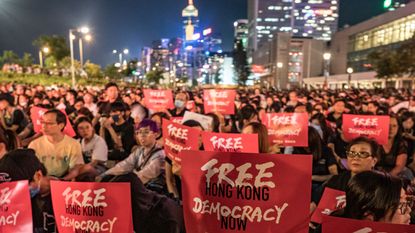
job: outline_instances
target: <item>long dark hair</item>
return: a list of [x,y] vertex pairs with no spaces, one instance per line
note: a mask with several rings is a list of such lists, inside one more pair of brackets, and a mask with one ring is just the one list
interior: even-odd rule
[[[373,216],[374,221],[378,221],[383,218],[387,217],[388,213],[394,213],[399,206],[401,190],[403,186],[402,181],[398,178],[390,176],[389,174],[371,171],[365,171],[354,176],[350,181],[346,189],[346,201],[347,205],[344,209],[344,217],[361,220],[369,215]],[[392,218],[392,215],[388,217]]]
[[0,126],[0,143],[4,143],[6,147],[6,151],[11,151],[16,149],[19,147],[19,143],[18,139],[16,135],[13,131],[6,129],[1,125]]
[[269,150],[268,131],[266,127],[266,126],[261,123],[255,122],[251,122],[244,126],[244,128],[250,126],[252,127],[252,130],[254,134],[258,134],[258,139],[259,153],[268,153],[269,151]]
[[324,115],[325,114],[320,113],[316,113],[310,118],[310,122],[314,121],[312,120],[316,120],[318,121],[323,133],[323,141],[326,145],[328,142],[328,138],[333,134],[333,130],[327,125],[326,119]]

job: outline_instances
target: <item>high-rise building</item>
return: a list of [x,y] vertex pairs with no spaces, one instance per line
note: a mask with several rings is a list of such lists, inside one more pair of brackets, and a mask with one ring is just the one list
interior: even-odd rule
[[198,27],[199,19],[198,20],[199,13],[197,9],[194,5],[192,0],[188,0],[188,6],[182,11],[183,23],[184,23],[185,37],[186,41],[191,41],[195,32],[195,28],[197,28]]
[[252,52],[256,50],[265,43],[271,41],[275,34],[281,32],[288,32],[297,37],[308,37],[320,40],[330,40],[332,35],[337,31],[338,19],[338,10],[339,0],[248,0],[248,26],[249,30],[248,51],[252,56]]
[[242,43],[242,45],[245,51],[247,49],[248,39],[248,20],[246,19],[241,19],[234,22],[234,30],[235,46],[236,49],[236,43]]

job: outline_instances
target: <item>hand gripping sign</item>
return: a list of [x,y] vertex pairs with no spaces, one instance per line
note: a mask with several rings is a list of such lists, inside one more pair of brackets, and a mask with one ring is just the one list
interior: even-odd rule
[[[33,123],[35,133],[36,132],[37,133],[41,132],[41,121],[44,114],[44,113],[48,111],[48,109],[37,107],[36,106],[31,108],[31,119]],[[66,117],[66,125],[63,132],[67,135],[71,137],[74,137],[76,134],[66,114],[65,110],[59,110],[64,113]]]
[[363,136],[375,139],[381,146],[388,143],[390,116],[366,115],[359,115],[343,114],[343,124],[342,128],[344,136],[347,140],[351,140],[360,136]]
[[199,146],[199,137],[200,133],[199,130],[189,127],[181,125],[165,119],[163,119],[162,125],[163,131],[162,129],[164,141],[164,149],[167,156],[173,161],[181,162],[179,154],[182,150],[198,150]]
[[223,233],[227,232],[264,233],[271,233],[275,232],[282,233],[308,233],[312,157],[303,155],[277,155],[219,152],[182,151],[182,182],[183,200],[186,229],[191,229],[191,233]]
[[216,112],[218,112],[225,115],[230,115],[234,114],[235,106],[234,99],[235,101],[236,91],[234,90],[225,90],[211,89],[209,90],[204,90],[203,98],[204,100],[204,107],[205,113]]
[[345,192],[333,189],[328,188],[326,187],[324,191],[323,195],[318,206],[314,212],[311,218],[311,221],[317,223],[321,224],[322,220],[322,215],[329,215],[334,211],[340,209],[344,207],[346,203],[346,199]]
[[51,181],[51,187],[53,207],[57,226],[60,233],[86,232],[91,233],[116,233],[121,232],[132,233],[133,229],[131,203],[131,195],[129,183],[107,183],[71,182]]
[[411,225],[391,224],[378,222],[357,220],[351,219],[334,217],[330,216],[323,216],[322,230],[323,229],[322,233],[334,233],[332,232],[339,233],[411,233],[415,232],[415,226]]
[[168,109],[172,109],[174,108],[172,91],[170,90],[157,90],[145,89],[143,90],[144,94],[144,99],[146,107],[154,111],[163,111]]
[[272,144],[277,144],[281,146],[287,146],[308,147],[308,117],[307,113],[267,113],[263,119],[263,123],[267,126],[268,130],[269,139]]
[[32,215],[31,204],[28,186],[28,181],[19,181],[15,182],[7,182],[0,184],[0,233],[25,233],[33,231]]
[[229,152],[236,152],[255,153],[259,153],[258,144],[258,134],[237,134],[219,133],[215,133],[203,131],[202,134],[202,139],[205,151]]

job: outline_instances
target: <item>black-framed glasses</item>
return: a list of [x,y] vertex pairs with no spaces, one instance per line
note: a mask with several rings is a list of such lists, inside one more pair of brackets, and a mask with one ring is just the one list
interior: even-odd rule
[[361,152],[347,151],[346,153],[347,157],[351,158],[355,158],[357,157],[362,159],[367,158],[371,156],[371,153],[367,152]]
[[407,197],[405,202],[400,202],[398,208],[400,211],[400,212],[402,215],[407,213],[409,209],[412,209],[414,205],[414,203],[415,201],[413,196],[409,196]]

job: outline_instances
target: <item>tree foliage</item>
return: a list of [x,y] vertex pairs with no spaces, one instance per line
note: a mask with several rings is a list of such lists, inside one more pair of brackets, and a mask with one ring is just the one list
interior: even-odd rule
[[6,50],[2,52],[4,53],[3,54],[0,58],[0,63],[1,65],[6,64],[15,64],[19,63],[19,56],[17,54],[10,50]]
[[102,78],[102,75],[101,66],[98,65],[90,62],[91,61],[87,61],[84,66],[84,68],[86,72],[90,78]]
[[113,65],[115,64],[109,64],[111,65],[107,65],[104,70],[104,74],[105,76],[110,78],[111,79],[120,79],[122,78],[122,74],[117,70],[119,70],[118,68]]
[[32,65],[33,65],[34,61],[34,59],[32,55],[33,54],[28,53],[24,53],[23,57],[20,59],[19,64],[24,67],[28,67]]
[[160,82],[163,78],[164,80],[163,71],[159,70],[154,70],[156,71],[149,71],[146,75],[147,82],[150,84],[160,84]]
[[236,80],[239,85],[246,85],[246,83],[250,74],[250,70],[247,59],[247,53],[245,49],[244,51],[242,40],[237,40],[235,41],[236,47],[233,52],[234,62],[235,71],[237,76]]
[[39,52],[44,47],[48,47],[51,51],[45,56],[50,57],[54,57],[57,62],[61,61],[64,58],[70,55],[70,51],[66,43],[66,39],[62,36],[52,35],[53,36],[46,35],[42,35],[33,41],[33,45],[39,49]]

